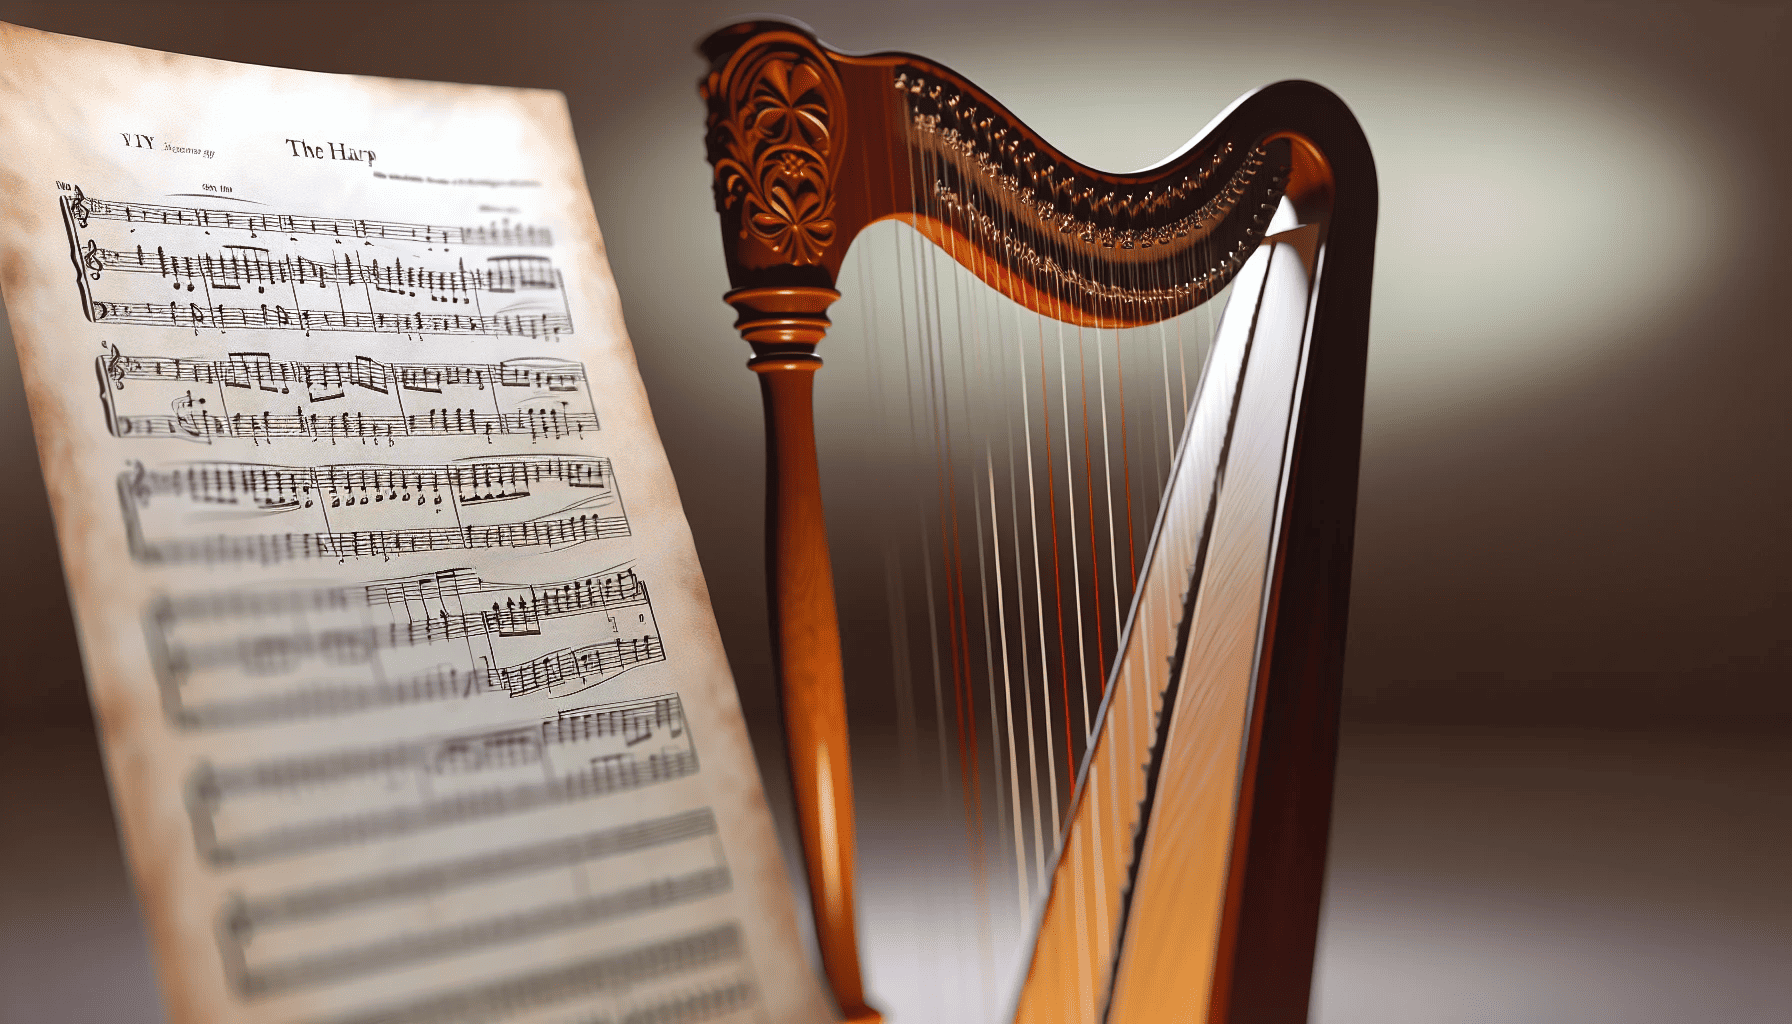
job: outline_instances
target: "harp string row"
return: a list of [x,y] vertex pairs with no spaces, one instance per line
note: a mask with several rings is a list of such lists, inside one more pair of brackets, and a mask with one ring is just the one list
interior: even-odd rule
[[1216,296],[1253,250],[1286,180],[1288,151],[1285,141],[1239,150],[1230,143],[1219,144],[1205,159],[1150,187],[1124,185],[1076,169],[1035,146],[1022,129],[997,110],[979,108],[977,98],[917,67],[898,68],[893,83],[901,98],[908,149],[932,155],[936,173],[920,184],[929,211],[951,215],[943,221],[984,251],[999,254],[1005,282],[1055,298],[1058,319],[1081,319],[1066,313],[1106,316],[1109,324],[1146,325],[1186,311]]
[[[911,933],[899,956],[912,978],[871,977],[884,1008],[926,1019],[996,1019],[1011,989],[1071,811],[1071,796],[1127,621],[1144,553],[1215,325],[1212,302],[1187,309],[1177,290],[1183,266],[1161,260],[1104,267],[1076,238],[1048,239],[1040,253],[1074,273],[1041,279],[1049,302],[1066,311],[1092,300],[1070,294],[1080,281],[1106,276],[1114,293],[1096,297],[1097,322],[1152,324],[1125,329],[1052,318],[1007,299],[983,282],[1020,268],[1016,250],[933,239],[905,225],[884,224],[865,231],[851,253],[859,294],[832,333],[830,363],[864,348],[865,413],[876,423],[874,465],[920,471],[914,486],[874,488],[892,501],[829,500],[830,507],[870,508],[879,529],[869,567],[883,576],[881,628],[857,630],[846,613],[848,679],[855,703],[870,680],[883,677],[890,715],[853,735],[893,730],[897,775],[864,786],[866,809],[894,805],[923,838],[908,848],[953,849],[963,870],[901,880],[906,898],[923,901],[907,914],[868,914],[866,932],[905,918]],[[1114,795],[1128,790],[1111,777],[1086,779],[1084,797],[1107,835],[1061,854],[1074,892],[1075,942],[1049,950],[1091,1014],[1101,1002],[1121,913],[1112,879],[1127,869],[1133,813]],[[910,118],[908,183],[916,211],[940,224],[966,221],[937,185],[965,173],[966,155],[922,141]],[[1156,730],[1152,699],[1165,685],[1168,663],[1120,680],[1126,691],[1112,696],[1125,748],[1107,765],[1142,766],[1150,759]],[[1018,232],[1016,210],[990,201],[977,211],[994,232]],[[1227,258],[1209,238],[1186,249],[1186,264],[1216,266]],[[873,905],[887,889],[870,863],[861,880]]]

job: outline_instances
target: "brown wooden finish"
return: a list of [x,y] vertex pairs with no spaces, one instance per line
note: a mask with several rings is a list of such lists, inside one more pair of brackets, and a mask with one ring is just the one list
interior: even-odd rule
[[822,964],[846,1021],[877,1022],[882,1017],[865,1005],[858,961],[854,909],[854,818],[841,651],[815,448],[811,401],[813,377],[821,362],[813,357],[770,355],[754,358],[750,367],[760,375],[770,450],[767,531],[774,647],[785,710],[786,739]]
[[[1248,141],[1213,137],[1157,169],[1133,174],[1101,173],[1068,159],[972,83],[934,63],[909,54],[845,55],[826,49],[805,31],[784,22],[751,22],[721,30],[701,46],[713,65],[701,88],[710,106],[708,143],[729,269],[736,288],[801,285],[831,287],[853,237],[872,222],[893,218],[908,220],[1007,295],[1056,319],[1091,326],[1118,327],[1154,323],[1200,304],[1221,289],[1255,246],[1286,183],[1289,155],[1266,134]],[[913,170],[923,173],[927,187],[917,187]]]
[[768,448],[768,571],[775,651],[804,853],[824,971],[848,1020],[879,1020],[863,999],[853,913],[853,817],[839,632],[817,468],[810,394],[837,274],[853,237],[876,220],[904,219],[992,287],[1045,316],[1085,326],[1122,327],[1158,322],[1202,303],[1223,288],[1254,249],[1284,194],[1322,235],[1289,475],[1282,495],[1275,571],[1261,647],[1221,927],[1207,1020],[1296,1022],[1305,1018],[1327,835],[1348,594],[1376,206],[1375,173],[1363,135],[1341,100],[1312,83],[1283,82],[1250,95],[1180,156],[1144,173],[1110,175],[1070,161],[982,91],[947,69],[908,54],[847,55],[828,50],[799,25],[761,20],[724,29],[701,44],[712,68],[700,87],[709,105],[708,144],[738,327],[753,348],[765,402]]
[[1308,162],[1307,188],[1289,195],[1310,219],[1323,214],[1326,231],[1318,261],[1293,453],[1283,499],[1270,625],[1262,639],[1245,797],[1240,804],[1226,914],[1228,941],[1216,971],[1210,1021],[1234,1024],[1306,1020],[1330,822],[1352,561],[1378,193],[1373,157],[1361,129],[1340,99],[1312,83],[1284,83],[1256,94],[1233,115],[1295,136],[1295,169]]

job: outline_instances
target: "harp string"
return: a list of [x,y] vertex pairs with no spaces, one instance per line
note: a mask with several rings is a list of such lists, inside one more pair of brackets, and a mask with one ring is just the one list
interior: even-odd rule
[[[1009,427],[1007,440],[1009,494],[1014,543],[1014,569],[1016,580],[1016,606],[1019,643],[1015,645],[1021,668],[1024,720],[1026,724],[1035,875],[1042,887],[1045,873],[1045,819],[1042,814],[1039,757],[1040,746],[1034,709],[1030,643],[1027,636],[1028,620],[1026,605],[1025,562],[1023,553],[1018,484],[1020,476],[1013,428],[1012,405],[1008,405]],[[1037,535],[1026,390],[1024,380],[1024,361],[1021,357],[1022,310],[1015,306],[1015,331],[1016,379],[1024,381],[1012,392],[1021,400],[1020,436],[1027,472],[1029,526],[1034,569],[1037,573]],[[997,348],[1005,371],[1008,349],[1005,343]],[[1055,767],[1047,763],[1045,774],[1048,784],[1054,780]]]
[[[988,904],[984,821],[975,690],[972,669],[971,633],[963,565],[964,547],[960,542],[958,561],[958,588],[965,719],[969,722],[967,754],[971,769],[969,789],[972,800],[972,831],[974,854],[974,880],[982,961],[987,964],[993,960],[992,924]],[[980,418],[973,412],[982,403],[973,404],[970,397],[971,378],[967,351],[977,348],[976,331],[966,331],[966,296],[974,296],[975,292],[967,288],[964,262],[972,254],[958,252],[958,241],[954,238],[952,258],[945,263],[953,281],[960,389],[965,409],[965,422],[974,432]],[[955,542],[959,532],[959,508],[955,472],[950,478],[954,484],[951,502]],[[980,552],[982,544],[981,518],[979,514],[972,520]]]
[[[1085,516],[1088,533],[1089,588],[1092,598],[1089,620],[1094,633],[1094,647],[1090,654],[1097,686],[1102,685],[1101,656],[1106,646],[1105,618],[1099,598],[1101,585],[1095,494],[1095,479],[1089,415],[1088,380],[1088,344],[1086,328],[1078,325],[1077,330],[1078,401],[1081,423],[1084,482]],[[1091,722],[1090,716],[1085,713],[1084,732],[1088,733]],[[1086,708],[1088,681],[1086,677],[1084,683]]]
[[[1023,636],[1015,651],[1020,665],[1027,742],[1033,862],[1031,889],[1042,892],[1045,884],[1047,841],[1040,786],[1039,743],[1033,705],[1032,672],[1029,647]],[[1028,485],[1029,536],[1037,573],[1037,530],[1033,492],[1031,452],[1024,359],[1020,350],[1025,311],[1017,304],[1012,305],[1016,359],[1012,372],[1008,364],[1009,349],[1001,333],[1007,318],[997,315],[996,355],[1006,392],[1011,388],[1020,401],[1022,414],[1020,438],[1025,454]],[[1015,452],[1016,439],[1013,402],[1004,402],[1009,506],[1014,559],[1017,635],[1025,632],[1027,621],[1018,489],[1019,467]],[[1048,763],[1045,767],[1046,781],[1055,785],[1055,767]],[[1004,227],[1010,226],[1005,209],[1002,213]],[[1017,386],[1007,385],[1010,379],[1020,382]],[[1004,652],[1010,649],[1005,637]]]
[[[988,292],[978,291],[983,300],[984,318],[989,326],[982,362],[989,376],[983,394],[1002,410],[1001,428],[1009,518],[1008,536],[1013,547],[1014,587],[1005,588],[1000,527],[1002,512],[996,477],[994,416],[986,418],[991,432],[985,438],[985,465],[990,502],[991,546],[996,584],[997,619],[1004,701],[1002,722],[1009,756],[1010,797],[1017,896],[1017,919],[1024,920],[1032,904],[1033,872],[1043,873],[1044,857],[1043,828],[1039,795],[1037,751],[1031,709],[1031,679],[1024,644],[1017,652],[1010,642],[1007,589],[1017,602],[1024,601],[1015,466],[1015,425],[1012,404],[1001,399],[1009,376],[1001,310]],[[1015,716],[1014,680],[1018,672],[1025,709],[1024,721],[1027,732],[1028,807],[1022,808]],[[1033,870],[1029,870],[1027,858],[1028,823],[1030,827]],[[1018,605],[1014,628],[1019,628],[1024,618]]]
[[[1092,1006],[1096,951],[1090,939],[1089,930],[1093,914],[1087,898],[1090,888],[1086,872],[1100,867],[1088,863],[1090,852],[1082,842],[1071,844],[1065,859],[1070,867],[1071,898],[1074,902],[1076,933],[1073,968],[1079,997],[1077,1006],[1086,1008]],[[1065,334],[1063,320],[1057,320],[1061,387],[1066,383],[1063,351]],[[1087,681],[1080,677],[1079,682],[1084,710],[1082,735],[1085,741],[1089,731]],[[1065,408],[1065,431],[1066,463],[1070,463],[1068,392],[1065,386],[1062,398]],[[1075,527],[1073,502],[1069,506],[1068,531],[1074,549]],[[1075,766],[1068,758],[1073,747],[1066,736],[1067,768],[1074,783]],[[1080,584],[1076,596],[1080,642],[1080,613],[1083,603]],[[1085,492],[1089,494],[1093,481],[1085,478]],[[1079,326],[1076,332],[1081,353],[1082,330]],[[1068,731],[1069,719],[1068,696],[1066,696],[1066,726]],[[1089,799],[1098,799],[1098,793],[1090,792]],[[1059,828],[1063,828],[1063,819],[1059,819]]]
[[[1071,703],[1068,688],[1073,675],[1077,685],[1081,714],[1081,735],[1087,736],[1089,729],[1089,712],[1087,686],[1087,645],[1083,620],[1081,567],[1077,543],[1078,537],[1072,448],[1070,407],[1064,323],[1060,320],[1057,324],[1057,353],[1060,407],[1064,410],[1062,429],[1064,453],[1067,529],[1065,533],[1068,551],[1065,561],[1069,566],[1071,578],[1072,611],[1076,651],[1074,672],[1067,670],[1063,680],[1065,691],[1066,751],[1073,749],[1069,731]],[[1067,653],[1061,640],[1061,659]],[[1073,782],[1075,766],[1070,766]]]
[[[989,528],[986,544],[984,492],[979,480],[970,479],[974,515],[977,556],[979,606],[983,637],[984,689],[988,704],[990,736],[992,740],[993,800],[996,816],[995,841],[999,845],[1011,830],[1004,778],[1013,778],[1013,745],[1009,743],[1010,771],[1004,773],[1002,760],[996,754],[1001,744],[1003,720],[997,698],[995,655],[997,633],[991,617],[990,551],[996,540],[993,495],[989,507]],[[977,412],[976,432],[981,444],[973,444],[970,454],[973,471],[980,446],[985,460],[989,461],[989,438],[992,432],[986,397],[990,389],[986,327],[987,303],[969,280],[965,291],[973,300],[972,318],[978,385],[978,400],[973,407]],[[1026,900],[1024,888],[1020,894],[1020,905],[1024,910]],[[969,273],[957,267],[954,272],[961,278]]]
[[[930,348],[936,391],[936,489],[942,550],[947,552],[944,571],[949,666],[952,678],[956,738],[965,830],[972,863],[971,878],[973,888],[980,888],[981,868],[980,802],[977,787],[977,769],[972,738],[977,723],[966,699],[962,536],[959,529],[947,345],[948,327],[958,327],[959,297],[953,293],[953,321],[947,321],[943,308],[946,295],[941,279],[942,257],[954,266],[956,261],[943,256],[939,246],[928,246],[924,248],[934,300],[933,335]],[[952,336],[960,353],[964,344],[961,331],[953,330]],[[982,907],[982,901],[974,901],[973,908]]]
[[[981,791],[977,755],[977,725],[970,690],[970,666],[963,565],[963,546],[957,496],[957,467],[953,442],[947,337],[949,332],[958,356],[958,375],[965,422],[971,418],[966,369],[963,294],[958,285],[961,260],[956,238],[951,238],[949,258],[932,244],[921,248],[929,269],[934,302],[932,353],[939,393],[936,457],[943,459],[940,520],[943,550],[950,550],[946,582],[948,620],[964,820],[971,860],[972,907],[978,951],[980,1004],[987,1002],[992,986],[993,944],[984,869]],[[927,185],[940,177],[939,156],[929,150],[928,180],[921,183],[930,216],[943,220],[935,191]],[[940,308],[946,294],[941,279],[941,259],[953,281],[952,319],[948,321]]]

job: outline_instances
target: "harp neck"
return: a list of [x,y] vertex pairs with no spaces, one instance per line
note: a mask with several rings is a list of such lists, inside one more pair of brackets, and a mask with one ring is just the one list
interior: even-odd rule
[[713,66],[700,87],[709,107],[707,141],[730,276],[737,291],[834,287],[845,252],[864,227],[887,218],[908,222],[990,285],[1020,304],[1052,318],[1086,326],[1125,327],[1158,322],[1207,301],[1228,283],[1262,237],[1281,198],[1288,195],[1309,221],[1324,213],[1333,187],[1331,168],[1319,149],[1295,131],[1273,129],[1211,134],[1159,167],[1127,175],[1099,171],[1066,157],[985,92],[943,66],[909,54],[848,55],[827,48],[802,29],[780,22],[751,22],[716,32],[701,47]]

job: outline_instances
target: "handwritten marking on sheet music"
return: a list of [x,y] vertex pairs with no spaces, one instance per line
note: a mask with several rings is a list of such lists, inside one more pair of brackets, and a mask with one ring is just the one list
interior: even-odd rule
[[666,655],[645,581],[628,567],[565,581],[532,585],[487,582],[466,568],[363,584],[318,588],[238,590],[160,598],[146,616],[145,628],[169,720],[185,728],[233,728],[500,694],[515,698],[539,692],[560,698],[587,690],[640,666],[662,662]]
[[[478,458],[444,465],[369,465],[283,466],[228,462],[194,463],[151,469],[138,462],[117,478],[132,558],[146,565],[256,563],[311,559],[385,558],[422,552],[546,546],[557,549],[631,534],[608,458],[544,455]],[[235,532],[193,533],[216,521],[239,527]],[[271,519],[292,528],[267,532],[257,527]],[[488,507],[502,510],[509,518],[496,518]],[[221,511],[241,514],[221,521]]]
[[452,247],[544,247],[553,244],[547,229],[501,222],[482,227],[421,224],[353,218],[330,218],[113,201],[88,196],[78,188],[61,200],[86,318],[98,323],[204,330],[343,332],[553,338],[573,333],[563,276],[546,255],[502,252],[472,257],[451,254]]
[[496,363],[382,363],[361,355],[350,361],[278,361],[266,352],[232,352],[223,359],[197,359],[162,356],[126,356],[113,346],[96,361],[106,426],[113,436],[135,439],[175,438],[210,444],[216,439],[243,439],[259,444],[281,439],[342,440],[394,444],[400,439],[429,436],[462,436],[487,440],[515,435],[534,441],[579,438],[600,428],[583,364],[559,359],[525,358]]
[[230,767],[201,764],[190,776],[187,803],[197,848],[210,864],[224,866],[288,858],[325,849],[360,844],[632,790],[685,778],[698,770],[697,756],[677,694],[566,712],[541,722]]

